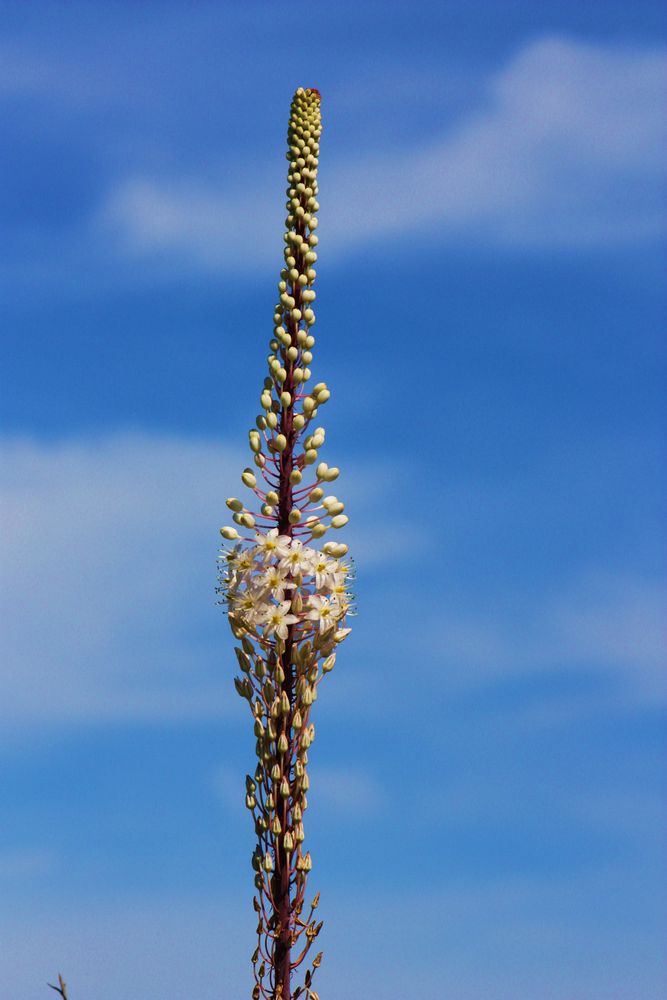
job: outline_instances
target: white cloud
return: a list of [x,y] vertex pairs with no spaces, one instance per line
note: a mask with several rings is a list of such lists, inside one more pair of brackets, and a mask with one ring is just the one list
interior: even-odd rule
[[[0,714],[7,726],[48,719],[63,724],[89,719],[144,718],[181,719],[228,712],[236,701],[229,680],[234,661],[227,624],[215,602],[215,567],[220,525],[230,519],[223,498],[239,494],[239,474],[249,455],[207,440],[129,433],[50,444],[21,439],[0,442],[4,536],[2,543],[2,706]],[[362,510],[388,478],[367,468],[351,474],[344,494]],[[367,543],[362,552],[365,568],[390,557],[380,544]],[[387,524],[376,525],[380,540],[388,533]]]
[[593,670],[615,676],[622,684],[624,697],[631,701],[648,702],[662,701],[667,695],[664,679],[666,639],[663,611],[666,597],[664,586],[659,582],[590,571],[550,596],[545,594],[517,595],[513,607],[508,607],[507,595],[499,612],[481,616],[460,615],[439,625],[441,655],[462,667],[461,679],[469,683],[487,683],[489,679],[549,670]]
[[242,455],[211,443],[128,434],[95,440],[48,445],[26,441],[5,442],[2,447],[4,477],[3,496],[3,716],[8,723],[50,717],[64,724],[82,718],[151,716],[180,718],[223,711],[228,701],[228,686],[220,668],[224,625],[214,604],[214,565],[221,508],[242,463]]
[[[323,177],[321,229],[331,251],[350,252],[365,242],[394,234],[419,233],[421,239],[454,239],[494,245],[537,247],[605,246],[656,237],[662,230],[660,186],[663,166],[665,129],[662,113],[665,56],[661,50],[624,49],[548,37],[526,46],[500,73],[487,81],[487,104],[437,141],[396,154],[370,156],[359,150],[354,163],[331,160]],[[144,176],[130,177],[111,192],[97,223],[114,232],[125,252],[166,260],[188,259],[197,266],[243,270],[275,259],[281,245],[276,242],[280,215],[275,180],[258,171],[233,187],[216,188],[194,177],[176,180]]]

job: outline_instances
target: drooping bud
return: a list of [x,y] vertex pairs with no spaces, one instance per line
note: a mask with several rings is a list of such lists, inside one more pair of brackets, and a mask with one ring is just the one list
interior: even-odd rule
[[225,526],[220,529],[220,535],[227,540],[236,540],[241,537],[236,529],[229,526]]

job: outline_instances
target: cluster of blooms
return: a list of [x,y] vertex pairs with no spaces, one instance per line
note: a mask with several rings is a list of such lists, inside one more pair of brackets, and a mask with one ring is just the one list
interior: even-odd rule
[[352,596],[348,589],[352,574],[349,564],[304,545],[301,540],[282,535],[274,528],[265,533],[256,533],[254,546],[248,548],[239,544],[230,550],[222,549],[220,557],[220,593],[227,606],[230,621],[238,634],[249,634],[262,645],[268,644],[274,636],[286,640],[289,626],[293,626],[293,640],[300,641],[336,627],[335,639],[340,642],[351,629],[340,628],[350,610]]

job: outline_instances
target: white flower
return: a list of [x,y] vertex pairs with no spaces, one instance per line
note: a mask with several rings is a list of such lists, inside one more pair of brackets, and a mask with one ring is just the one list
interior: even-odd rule
[[273,598],[279,602],[285,601],[285,590],[294,588],[295,584],[287,581],[283,570],[281,570],[279,566],[274,565],[267,567],[262,575],[257,578],[257,585],[265,593],[269,592]]
[[300,573],[310,573],[313,562],[314,550],[308,548],[304,548],[303,543],[297,539],[292,539],[290,549],[280,562],[280,568],[294,575]]
[[291,539],[287,536],[278,534],[278,529],[274,528],[269,530],[266,534],[257,533],[255,538],[256,544],[256,553],[266,561],[274,557],[284,558],[288,555]]
[[264,634],[267,636],[275,633],[280,639],[286,639],[288,632],[288,626],[297,622],[298,618],[291,613],[291,601],[284,601],[279,604],[274,606],[270,606],[262,612],[260,622],[265,625]]
[[309,611],[306,618],[318,623],[320,632],[324,631],[332,626],[341,616],[341,611],[337,604],[320,595],[316,594],[310,597],[309,606]]

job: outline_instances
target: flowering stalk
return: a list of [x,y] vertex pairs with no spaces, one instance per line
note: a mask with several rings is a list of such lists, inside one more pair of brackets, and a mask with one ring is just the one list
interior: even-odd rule
[[319,550],[310,544],[347,524],[343,503],[324,489],[340,472],[317,459],[325,438],[324,428],[312,426],[319,409],[331,396],[324,381],[308,390],[312,357],[317,246],[317,169],[321,128],[319,91],[298,89],[293,97],[288,132],[288,194],[284,257],[268,362],[269,373],[261,392],[261,412],[248,436],[256,471],[248,466],[240,477],[253,496],[249,505],[234,497],[226,500],[236,525],[221,528],[223,539],[236,544],[221,549],[219,594],[226,608],[232,632],[241,643],[236,652],[241,674],[234,681],[239,695],[248,701],[254,719],[257,765],[253,776],[246,776],[246,804],[254,820],[257,843],[253,855],[258,944],[252,958],[255,981],[253,1000],[320,1000],[310,986],[322,955],[317,954],[305,972],[302,986],[292,986],[293,973],[302,966],[323,925],[314,918],[320,893],[305,907],[306,882],[313,863],[309,852],[304,852],[304,814],[307,808],[308,752],[316,734],[310,715],[323,677],[334,667],[337,646],[351,630],[344,625],[352,601],[348,586],[352,575],[345,544],[328,539]]

